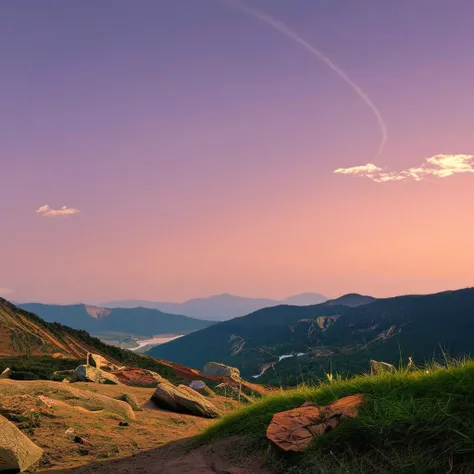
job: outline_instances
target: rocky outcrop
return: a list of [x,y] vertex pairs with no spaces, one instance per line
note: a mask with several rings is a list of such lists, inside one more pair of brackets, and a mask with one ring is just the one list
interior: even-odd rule
[[191,388],[181,384],[177,387],[166,381],[159,383],[151,399],[159,407],[172,411],[180,413],[189,413],[198,416],[209,418],[217,418],[219,414],[215,406],[199,393]]
[[155,386],[159,383],[167,381],[157,373],[146,369],[134,368],[126,367],[110,372],[122,383],[128,385],[151,386]]
[[315,437],[323,435],[334,428],[345,419],[357,417],[358,413],[358,408],[364,401],[364,396],[359,394],[343,398],[327,406],[318,406],[310,402],[306,402],[303,406],[295,409],[282,412],[275,414],[270,424],[267,429],[267,437],[272,443],[285,452],[302,452],[306,450]]
[[395,373],[396,371],[396,367],[391,364],[383,362],[376,361],[374,360],[370,360],[370,362],[371,374],[374,375],[382,373]]
[[118,366],[114,364],[109,361],[104,357],[100,355],[91,353],[87,353],[86,364],[86,365],[100,369],[109,370],[109,371],[118,370],[119,368]]
[[8,471],[9,472],[22,472],[31,467],[39,461],[43,454],[43,450],[36,445],[28,438],[12,423],[0,415],[0,472]]
[[219,363],[213,362],[208,362],[205,366],[203,372],[204,376],[217,377],[230,377],[234,379],[240,379],[240,373],[239,369]]
[[74,375],[77,380],[84,382],[89,382],[105,384],[120,384],[119,380],[114,374],[106,372],[102,370],[95,367],[85,365],[81,365],[75,369]]

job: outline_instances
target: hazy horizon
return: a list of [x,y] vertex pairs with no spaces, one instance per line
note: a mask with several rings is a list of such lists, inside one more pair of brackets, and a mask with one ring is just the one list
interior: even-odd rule
[[69,2],[24,0],[0,3],[0,53],[3,60],[0,121],[2,185],[0,191],[2,270],[0,274],[0,295],[15,301],[67,302],[134,299],[171,302],[224,293],[280,299],[309,289],[333,298],[351,292],[381,297],[412,293],[429,293],[472,286],[474,221],[463,207],[474,201],[473,72],[472,58],[474,2],[458,0],[455,8],[445,0],[330,2],[267,0],[235,2],[258,9],[260,18],[216,0],[132,3],[126,0]]

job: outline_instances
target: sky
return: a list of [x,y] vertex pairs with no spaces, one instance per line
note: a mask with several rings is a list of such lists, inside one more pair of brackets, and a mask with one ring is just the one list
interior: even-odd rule
[[[400,0],[393,2],[374,0],[253,0],[230,3],[218,0],[113,0],[70,2],[59,0],[5,0],[0,3],[0,218],[0,295],[16,301],[97,302],[129,298],[176,301],[222,293],[278,298],[311,290],[333,297],[352,291],[379,296],[430,292],[473,286],[474,259],[472,205],[474,201],[474,103],[473,2],[469,0]],[[342,75],[307,47],[318,50]],[[384,137],[381,120],[386,128],[387,141],[379,154]],[[237,8],[235,3],[254,9]]]

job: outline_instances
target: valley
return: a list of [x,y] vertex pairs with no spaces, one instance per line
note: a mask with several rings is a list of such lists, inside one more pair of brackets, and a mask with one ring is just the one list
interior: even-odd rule
[[[301,307],[283,306],[267,308],[243,317],[220,323],[149,350],[147,354],[199,368],[209,359],[216,359],[239,368],[245,377],[258,376],[258,382],[286,386],[326,377],[327,373],[351,374],[366,371],[369,359],[378,359],[397,364],[402,360],[405,364],[410,357],[422,364],[428,360],[442,360],[446,357],[459,357],[471,352],[471,338],[474,334],[474,289],[454,290],[431,295],[411,295],[367,301],[366,297],[359,298],[360,305],[355,305],[354,295],[350,295],[350,306],[329,302],[318,305]],[[304,355],[295,358],[286,356],[299,353]]]

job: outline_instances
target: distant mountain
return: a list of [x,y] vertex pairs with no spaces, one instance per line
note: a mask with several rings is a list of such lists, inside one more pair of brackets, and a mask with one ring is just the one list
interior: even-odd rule
[[[443,351],[452,356],[458,356],[471,352],[474,338],[474,288],[423,296],[413,295],[377,300],[355,307],[334,304],[334,301],[314,306],[281,306],[262,309],[246,316],[223,322],[152,349],[147,354],[200,368],[208,361],[218,361],[238,367],[245,377],[264,373],[259,381],[280,384],[291,384],[316,376],[324,376],[324,372],[359,372],[367,369],[370,358],[397,364],[402,356],[405,363],[408,356],[412,356],[415,362],[420,364],[435,357],[443,357]],[[353,304],[361,297],[352,295],[344,300]],[[297,357],[291,356],[298,353],[303,355]]]
[[262,298],[247,298],[228,294],[224,294],[203,298],[191,299],[182,303],[152,302],[153,301],[135,300],[113,301],[101,305],[107,308],[128,308],[141,307],[157,309],[164,312],[174,314],[180,314],[200,319],[204,319],[216,321],[223,321],[248,314],[263,308],[275,306],[283,304],[308,305],[321,303],[327,300],[327,297],[317,293],[303,293],[303,294],[290,297],[280,301],[278,300]]
[[57,322],[70,327],[87,331],[93,334],[110,333],[121,333],[132,334],[150,337],[161,334],[184,334],[210,326],[213,322],[199,319],[195,319],[180,315],[168,314],[155,309],[139,308],[123,308],[111,309],[81,304],[73,305],[51,305],[35,303],[19,304],[22,309],[35,313],[48,322]]
[[372,302],[376,300],[374,297],[355,293],[351,293],[342,296],[338,298],[326,301],[325,304],[329,306],[342,305],[351,307],[355,307],[367,304]]

